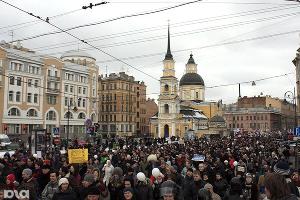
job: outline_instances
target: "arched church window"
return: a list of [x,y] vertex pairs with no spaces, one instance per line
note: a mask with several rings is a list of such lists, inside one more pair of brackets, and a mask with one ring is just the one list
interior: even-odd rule
[[165,92],[169,91],[169,86],[166,84],[164,87]]
[[170,105],[166,104],[164,106],[165,113],[169,113],[169,106]]

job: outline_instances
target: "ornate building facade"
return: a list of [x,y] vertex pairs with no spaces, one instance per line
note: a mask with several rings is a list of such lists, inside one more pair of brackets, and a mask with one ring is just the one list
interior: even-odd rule
[[[215,102],[205,102],[205,86],[204,81],[201,76],[197,72],[197,65],[194,60],[193,56],[191,53],[186,65],[185,72],[180,81],[176,78],[175,71],[175,62],[171,53],[170,42],[170,33],[168,27],[168,39],[167,52],[163,61],[163,74],[160,80],[160,92],[158,100],[158,113],[150,119],[151,125],[151,132],[154,137],[168,137],[175,136],[184,137],[186,133],[192,131],[199,136],[212,133],[220,134],[226,126],[224,120],[222,121],[222,125],[215,129],[216,121],[210,121],[213,119],[217,119],[220,121],[221,116],[213,118],[213,117],[221,113],[221,106]],[[222,128],[222,130],[218,129]]]
[[[54,128],[58,128],[61,136],[65,138],[68,129],[70,138],[75,137],[83,138],[86,136],[85,123],[86,119],[91,119],[94,123],[98,122],[97,110],[98,106],[97,98],[98,80],[99,69],[95,63],[95,59],[87,53],[80,51],[71,51],[64,54],[59,58],[44,56],[20,46],[12,46],[3,42],[0,46],[0,68],[1,74],[0,99],[0,116],[1,132],[16,137],[26,139],[35,128],[46,129],[47,133],[52,133]],[[67,115],[69,109],[71,115]]]

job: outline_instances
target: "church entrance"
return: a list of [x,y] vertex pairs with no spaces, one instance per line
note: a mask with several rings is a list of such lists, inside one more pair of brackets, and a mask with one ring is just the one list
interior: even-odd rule
[[164,127],[164,136],[165,138],[169,137],[169,125],[166,124]]

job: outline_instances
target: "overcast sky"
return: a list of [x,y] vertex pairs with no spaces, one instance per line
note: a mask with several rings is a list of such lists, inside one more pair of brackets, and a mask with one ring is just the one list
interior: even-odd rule
[[[256,82],[256,87],[249,84],[243,84],[241,90],[243,96],[252,96],[262,94],[282,98],[285,92],[293,89],[295,81],[295,68],[291,61],[295,58],[296,51],[300,46],[299,32],[300,28],[300,3],[281,0],[205,0],[201,2],[154,14],[123,19],[70,31],[73,34],[83,39],[94,38],[89,43],[158,79],[162,74],[164,56],[167,48],[167,25],[169,19],[171,35],[171,49],[175,62],[176,75],[179,80],[184,73],[185,65],[192,51],[195,61],[198,65],[198,72],[203,78],[207,87],[254,80],[293,72],[293,74],[277,78]],[[121,0],[115,1],[86,10],[77,10],[91,2],[98,3],[102,1],[80,0],[65,1],[57,0],[46,1],[34,0],[6,0],[10,3],[44,18],[72,11],[72,13],[49,19],[52,23],[64,29],[80,25],[103,21],[127,15],[145,12],[177,5],[189,1],[161,0],[129,1]],[[125,71],[146,83],[148,96],[156,99],[159,91],[159,81],[152,78],[108,56],[77,41],[66,33],[60,33],[23,41],[22,45],[44,54],[49,54],[60,57],[63,51],[88,48],[87,52],[96,58],[102,74],[114,72]],[[38,22],[32,17],[0,2],[0,40],[11,41],[58,30],[45,23]],[[206,88],[206,100],[222,100],[226,103],[235,102],[238,96],[238,85],[224,87]],[[292,33],[264,39],[230,44],[223,44],[238,41],[287,32]],[[34,22],[15,26],[10,26],[30,21]],[[10,34],[13,29],[13,38]]]

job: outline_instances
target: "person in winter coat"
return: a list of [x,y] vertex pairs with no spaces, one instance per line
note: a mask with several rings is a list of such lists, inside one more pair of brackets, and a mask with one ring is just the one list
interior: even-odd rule
[[201,190],[204,186],[205,185],[201,177],[201,174],[199,170],[194,170],[196,171],[193,171],[194,184],[194,188],[192,188],[196,191],[199,191],[200,188]]
[[216,173],[216,179],[214,183],[214,191],[222,198],[224,197],[226,192],[228,188],[228,183],[226,179],[223,179],[222,175],[220,173]]
[[19,183],[17,182],[16,181],[15,175],[13,174],[9,174],[8,176],[7,174],[6,180],[6,184],[8,189],[12,190],[16,190],[16,187],[19,186]]
[[54,193],[56,193],[58,190],[58,172],[52,171],[50,173],[50,181],[45,187],[41,195],[41,199],[44,200],[52,200]]
[[130,188],[126,188],[123,190],[124,196],[124,200],[135,200],[136,198],[135,199],[135,194],[133,189],[129,187]]
[[29,190],[29,200],[35,200],[37,199],[37,195],[38,187],[36,180],[32,177],[32,170],[28,168],[27,168],[23,170],[22,175],[23,180],[18,188],[18,191],[25,190]]
[[108,186],[108,189],[110,193],[110,199],[113,200],[122,200],[123,198],[123,180],[122,175],[123,177],[123,172],[121,168],[117,167],[113,170]]
[[217,194],[215,193],[212,185],[208,183],[208,185],[207,183],[204,187],[204,189],[206,189],[210,192],[212,200],[221,200],[221,197]]
[[81,188],[79,193],[80,199],[81,200],[85,200],[86,196],[87,197],[89,189],[90,190],[95,190],[95,188],[99,190],[99,194],[100,192],[99,188],[97,188],[94,175],[92,174],[86,174],[82,182],[82,188]]
[[183,182],[183,195],[185,200],[196,200],[197,198],[197,190],[194,190],[194,185],[193,170],[192,168],[188,168],[186,172],[186,175]]
[[243,191],[243,196],[245,200],[257,200],[258,198],[258,187],[256,183],[255,185],[252,174],[248,173],[246,175],[245,185]]
[[135,191],[136,199],[143,200],[152,200],[153,198],[153,191],[151,187],[145,182],[147,181],[138,181],[135,187]]
[[162,185],[164,178],[164,176],[161,172],[160,174],[153,182],[153,196],[154,200],[160,200],[161,198],[160,193],[161,183]]
[[212,200],[212,197],[210,192],[206,189],[203,188],[199,190],[198,193],[198,200]]
[[297,196],[291,193],[287,182],[286,181],[284,177],[278,174],[274,173],[270,173],[265,176],[265,183],[264,181],[265,187],[265,191],[268,199],[273,200],[297,200]]
[[242,195],[242,185],[240,179],[241,178],[236,177],[232,178],[232,179],[230,183],[230,188],[226,193],[224,199],[225,200],[243,200]]
[[67,178],[61,178],[58,183],[59,189],[56,193],[54,193],[52,200],[78,200],[76,194],[69,185],[69,182]]
[[182,200],[183,198],[183,196],[180,187],[174,182],[170,180],[167,180],[161,184],[161,188],[160,193],[163,200]]
[[103,168],[102,171],[104,171],[105,175],[104,176],[103,181],[106,185],[107,186],[108,186],[110,179],[112,175],[113,169],[114,171],[114,166],[112,165],[110,160],[107,160],[106,163]]
[[300,197],[300,194],[298,189],[294,182],[290,179],[290,172],[291,172],[288,161],[283,160],[279,160],[275,166],[274,167],[274,172],[277,174],[282,175],[285,179],[287,183],[292,194],[297,195],[295,196]]
[[38,177],[37,180],[39,188],[39,194],[41,194],[45,187],[49,182],[50,180],[50,166],[48,165],[44,165],[43,164],[41,173]]
[[110,198],[109,196],[109,192],[106,186],[103,182],[103,179],[101,177],[100,170],[97,168],[96,167],[93,171],[93,174],[95,179],[95,183],[96,187],[100,190],[100,194],[101,200],[105,200]]

